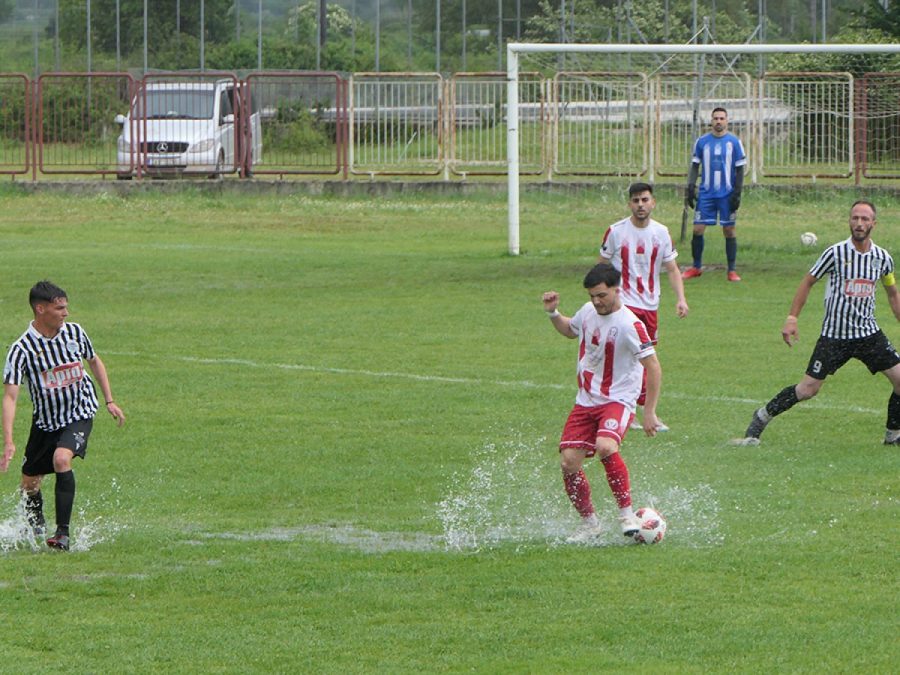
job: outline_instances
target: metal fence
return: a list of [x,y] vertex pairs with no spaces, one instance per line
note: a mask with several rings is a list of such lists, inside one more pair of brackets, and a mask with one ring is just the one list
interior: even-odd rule
[[859,110],[857,130],[857,158],[856,169],[858,174],[870,178],[900,178],[900,73],[875,73],[866,75],[859,81],[857,104]]
[[262,137],[259,157],[245,157],[251,172],[260,175],[321,174],[332,175],[347,172],[347,81],[334,73],[259,72],[250,74],[246,79],[249,107],[248,114],[258,114]]
[[33,88],[28,78],[21,74],[0,75],[0,172],[13,175],[26,174],[32,169],[34,144],[32,135],[33,131],[34,109],[32,97]]
[[349,143],[351,172],[370,175],[438,175],[445,166],[444,144],[445,126],[444,80],[438,73],[357,73],[350,78],[350,134]]
[[[449,121],[449,131],[447,161],[451,172],[461,176],[506,174],[506,111],[507,97],[506,74],[501,72],[488,73],[457,73],[450,79],[447,93]],[[520,168],[522,174],[541,174],[546,164],[548,99],[547,84],[537,73],[521,73],[520,78]]]
[[563,72],[555,76],[552,89],[553,93],[551,127],[552,149],[552,171],[557,174],[586,175],[642,175],[647,173],[650,156],[648,141],[651,127],[648,79],[641,73],[584,72]]
[[[336,73],[258,71],[239,79],[234,73],[186,72],[149,75],[138,81],[123,73],[46,73],[34,81],[21,74],[0,75],[0,174],[17,175],[108,174],[124,179],[189,175],[287,176],[309,174],[326,176],[431,175],[445,179],[506,173],[507,103],[506,73],[459,73],[446,80],[436,73],[358,73],[347,79]],[[877,73],[856,79],[845,73],[767,73],[759,79],[736,73],[557,72],[550,78],[531,72],[521,75],[519,108],[521,173],[544,177],[583,176],[684,177],[694,139],[707,129],[712,108],[720,104],[729,110],[730,129],[744,140],[752,182],[765,178],[897,179],[900,175],[900,73]]]

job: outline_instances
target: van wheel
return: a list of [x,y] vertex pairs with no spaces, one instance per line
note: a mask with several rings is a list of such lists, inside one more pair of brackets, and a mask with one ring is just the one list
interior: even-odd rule
[[220,152],[217,159],[215,167],[215,173],[211,174],[209,177],[210,180],[221,180],[223,177],[224,161],[225,161],[223,152]]

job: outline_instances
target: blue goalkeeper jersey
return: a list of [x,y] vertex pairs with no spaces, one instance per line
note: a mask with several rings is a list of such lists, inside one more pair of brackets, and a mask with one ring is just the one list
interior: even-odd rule
[[692,162],[699,165],[701,177],[699,193],[701,197],[721,198],[730,196],[734,188],[736,168],[746,165],[747,160],[742,143],[738,137],[730,133],[718,137],[711,133],[707,133],[696,140],[692,157]]

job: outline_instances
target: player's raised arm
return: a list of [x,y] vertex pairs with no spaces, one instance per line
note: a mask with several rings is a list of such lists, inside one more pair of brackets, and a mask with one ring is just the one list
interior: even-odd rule
[[558,310],[559,302],[560,298],[558,293],[554,291],[543,292],[542,300],[544,309],[557,331],[564,336],[570,338],[574,338],[578,336],[570,328],[570,317],[561,314]]
[[789,313],[784,323],[782,330],[782,337],[784,341],[788,346],[792,346],[799,339],[798,324],[798,318],[808,298],[811,288],[819,280],[811,274],[807,273],[804,277],[799,286],[792,301]]

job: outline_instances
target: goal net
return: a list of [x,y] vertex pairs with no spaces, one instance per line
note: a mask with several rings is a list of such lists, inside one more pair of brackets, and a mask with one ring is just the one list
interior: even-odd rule
[[[680,182],[686,175],[692,146],[696,137],[707,130],[712,107],[723,106],[729,111],[729,129],[742,138],[748,153],[747,181],[754,183],[766,178],[789,180],[900,178],[900,73],[819,72],[801,65],[817,62],[816,55],[898,55],[900,45],[816,44],[749,45],[547,44],[510,43],[507,47],[507,137],[509,254],[519,254],[519,193],[522,177],[520,155],[545,157],[542,178],[577,181],[589,176],[616,176],[652,181]],[[540,103],[534,101],[533,88],[524,93],[521,73],[539,73],[545,82]],[[540,153],[530,146],[540,144]]]

